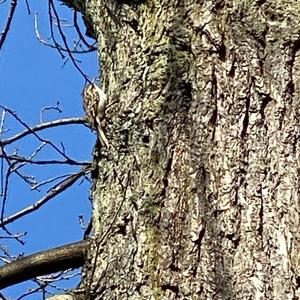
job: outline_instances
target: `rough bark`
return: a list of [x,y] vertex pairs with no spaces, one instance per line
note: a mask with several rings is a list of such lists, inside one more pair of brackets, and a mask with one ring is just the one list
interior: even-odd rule
[[109,99],[105,131],[112,145],[110,149],[100,149],[97,157],[99,170],[93,192],[95,240],[87,270],[86,288],[89,299],[298,299],[300,278],[299,189],[299,172],[300,22],[300,7],[298,1],[240,1],[152,0],[142,1],[92,0],[86,2],[86,15],[91,21],[100,48],[99,53],[103,87]]

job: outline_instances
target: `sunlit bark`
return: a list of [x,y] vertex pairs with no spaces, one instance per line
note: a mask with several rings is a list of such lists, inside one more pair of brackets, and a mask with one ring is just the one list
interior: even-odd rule
[[102,85],[109,99],[105,131],[111,145],[111,149],[100,149],[96,158],[99,166],[93,192],[95,241],[88,266],[85,286],[90,299],[297,299],[299,295],[299,132],[300,60],[299,51],[300,7],[298,1],[199,1],[193,0],[138,1],[96,0],[87,2],[86,12],[92,23],[99,46]]

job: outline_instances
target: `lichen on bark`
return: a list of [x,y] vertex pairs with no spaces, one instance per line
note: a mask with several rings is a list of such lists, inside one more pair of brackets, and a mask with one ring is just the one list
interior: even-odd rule
[[98,162],[99,176],[95,181],[93,197],[94,209],[95,250],[98,244],[97,258],[90,261],[90,294],[93,299],[296,299],[299,295],[299,223],[299,137],[299,4],[295,1],[178,1],[172,0],[129,3],[112,0],[87,1],[86,13],[92,22],[98,43],[102,83],[109,100],[105,130],[112,144],[111,149],[102,149]]

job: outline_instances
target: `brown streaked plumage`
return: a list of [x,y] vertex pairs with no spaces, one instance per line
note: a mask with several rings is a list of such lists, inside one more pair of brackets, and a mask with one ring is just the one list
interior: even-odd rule
[[90,83],[84,88],[83,93],[83,105],[87,116],[87,120],[92,129],[97,130],[100,142],[102,146],[108,147],[109,145],[108,141],[103,131],[102,124],[105,118],[105,114],[106,96],[104,92],[94,83]]

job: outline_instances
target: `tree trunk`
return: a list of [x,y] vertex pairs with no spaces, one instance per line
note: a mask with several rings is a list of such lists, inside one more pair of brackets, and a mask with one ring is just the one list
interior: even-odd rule
[[241,1],[152,0],[140,1],[95,0],[86,2],[86,16],[90,21],[99,46],[102,86],[108,97],[107,119],[104,129],[110,144],[110,149],[100,148],[97,153],[98,173],[93,190],[93,225],[95,240],[86,270],[85,289],[89,299],[294,299],[300,298],[299,175],[300,25],[300,7],[297,0]]

